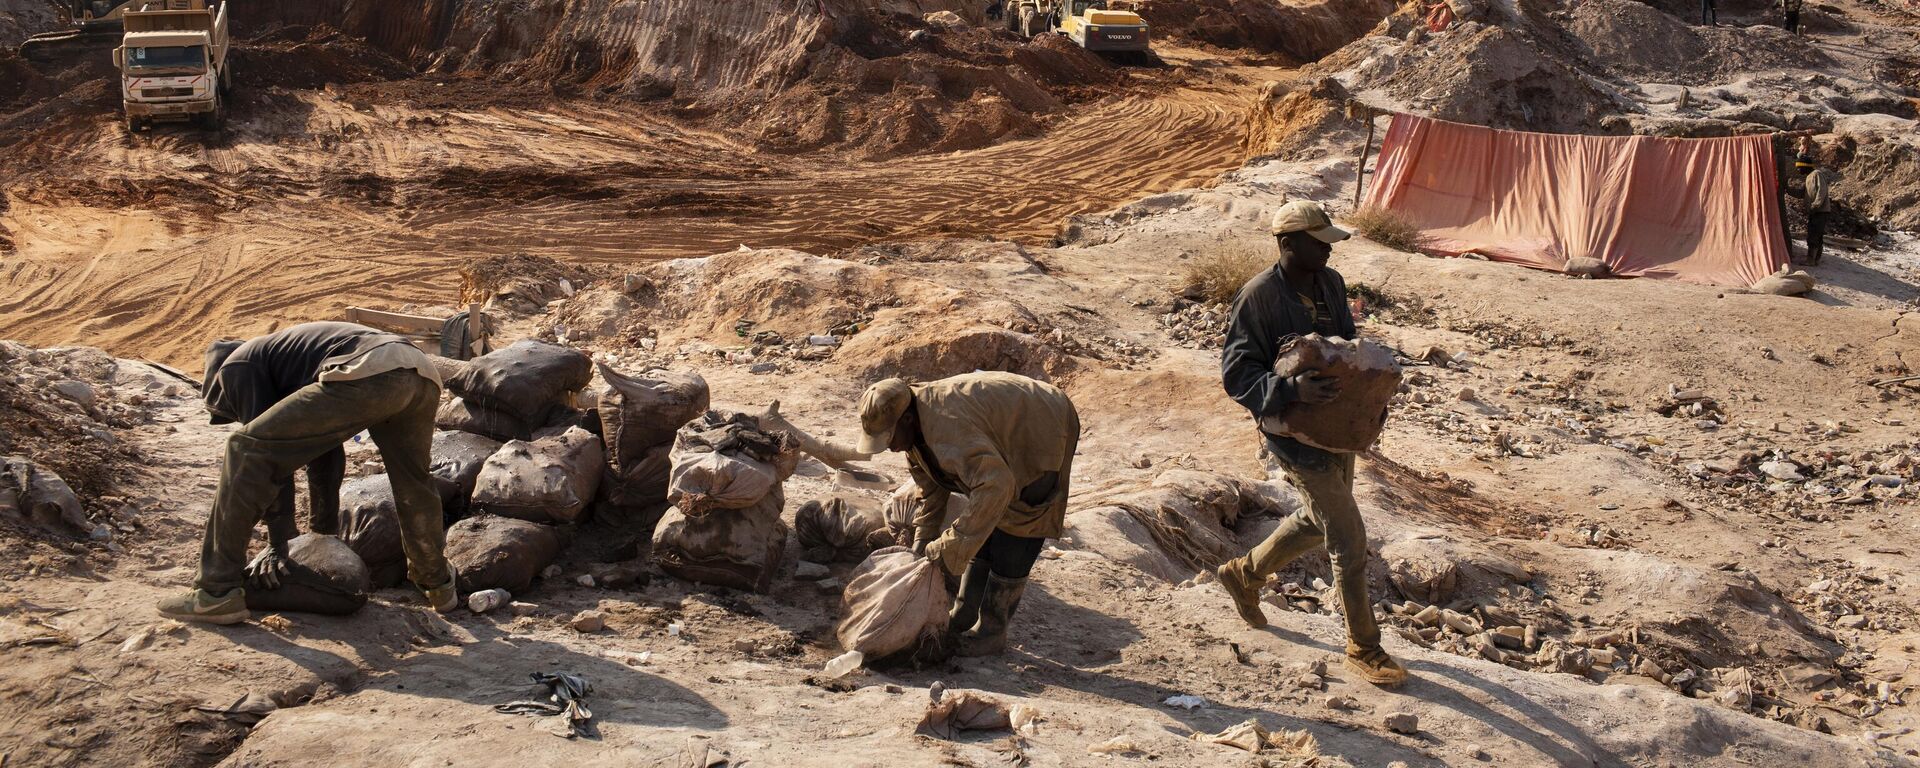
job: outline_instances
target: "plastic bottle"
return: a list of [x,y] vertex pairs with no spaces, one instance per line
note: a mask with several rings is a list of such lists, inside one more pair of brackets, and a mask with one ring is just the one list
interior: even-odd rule
[[864,654],[859,651],[849,651],[829,661],[824,668],[824,672],[829,679],[839,678],[848,674],[859,668],[864,661]]
[[494,588],[475,592],[469,595],[468,606],[473,613],[480,614],[489,612],[507,604],[513,599],[505,589]]

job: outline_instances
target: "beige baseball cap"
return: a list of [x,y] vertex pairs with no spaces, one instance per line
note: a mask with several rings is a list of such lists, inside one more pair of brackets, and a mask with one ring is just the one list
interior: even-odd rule
[[1293,201],[1285,204],[1274,213],[1271,224],[1271,230],[1275,235],[1304,231],[1320,241],[1331,244],[1347,239],[1352,233],[1333,224],[1322,204],[1312,201]]
[[912,391],[904,379],[890,378],[875,383],[866,389],[859,403],[862,432],[857,448],[861,453],[878,454],[888,450],[896,424],[912,402]]

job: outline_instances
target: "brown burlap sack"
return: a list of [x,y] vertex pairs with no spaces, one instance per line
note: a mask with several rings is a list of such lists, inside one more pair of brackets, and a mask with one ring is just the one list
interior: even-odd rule
[[460,521],[448,529],[445,552],[447,560],[455,572],[459,593],[464,594],[486,589],[499,588],[514,594],[524,593],[537,575],[557,558],[563,547],[561,535],[555,528],[527,521],[490,515],[482,515]]
[[627,376],[604,364],[599,364],[599,372],[607,384],[600,394],[598,409],[609,463],[618,470],[626,470],[642,460],[655,448],[671,444],[677,431],[706,412],[710,405],[709,386],[699,374],[652,370],[638,376]]
[[545,523],[567,523],[581,520],[588,505],[594,499],[602,475],[603,447],[599,438],[574,426],[560,435],[530,441],[510,441],[487,459],[477,478],[470,506],[473,511]]
[[668,508],[655,527],[652,554],[655,561],[666,573],[689,581],[763,593],[769,591],[780,562],[788,534],[787,525],[779,518],[785,494],[776,486],[759,501],[744,508],[714,510],[699,516],[688,516],[677,507]]
[[396,508],[389,479],[385,473],[348,480],[341,488],[339,513],[340,537],[361,559],[369,570],[372,587],[378,589],[395,586],[405,579],[406,565]]
[[269,589],[251,579],[247,584],[243,600],[249,609],[259,611],[281,611],[311,613],[323,615],[348,615],[364,606],[372,585],[368,567],[349,545],[335,537],[311,533],[298,536],[289,542],[286,572],[280,576],[278,588]]
[[485,436],[461,431],[437,431],[432,440],[430,469],[440,494],[446,519],[450,522],[464,517],[479,474],[488,458],[501,447],[502,442]]
[[1270,433],[1286,435],[1308,445],[1334,452],[1353,453],[1364,451],[1374,443],[1383,430],[1391,398],[1398,392],[1402,370],[1389,350],[1372,342],[1325,338],[1315,333],[1289,339],[1281,348],[1274,365],[1274,373],[1286,378],[1311,369],[1340,380],[1339,394],[1333,401],[1318,405],[1291,403],[1279,416],[1262,418],[1261,426]]
[[844,615],[835,632],[844,649],[862,652],[869,660],[886,657],[914,647],[931,635],[945,630],[952,599],[938,565],[904,547],[888,547],[875,552],[854,570],[843,593]]
[[796,512],[795,531],[804,559],[815,563],[858,562],[876,549],[896,544],[895,540],[878,509],[862,510],[851,507],[842,498],[834,497],[824,503],[816,500],[807,502]]

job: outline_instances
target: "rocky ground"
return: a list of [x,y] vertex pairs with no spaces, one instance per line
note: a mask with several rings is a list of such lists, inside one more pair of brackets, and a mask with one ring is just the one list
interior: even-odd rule
[[[1247,630],[1202,570],[1256,542],[1298,500],[1257,460],[1252,425],[1217,385],[1219,309],[1187,290],[1187,265],[1227,251],[1269,257],[1263,217],[1286,198],[1350,200],[1357,124],[1332,109],[1334,89],[1392,95],[1410,81],[1368,79],[1425,55],[1390,18],[1376,34],[1263,91],[1247,116],[1250,161],[1201,189],[1164,188],[1113,210],[1069,217],[1051,239],[924,238],[735,250],[673,261],[495,262],[506,333],[572,343],[625,370],[655,365],[703,373],[718,406],[757,411],[775,402],[794,424],[828,440],[853,436],[857,393],[882,375],[932,378],[986,367],[1049,378],[1076,399],[1084,424],[1067,534],[1043,555],[1004,657],[828,677],[843,563],[822,576],[791,551],[770,595],[702,588],[659,575],[623,587],[585,586],[638,533],[592,522],[554,574],[500,613],[433,616],[406,590],[387,590],[353,618],[286,615],[226,630],[158,622],[150,605],[190,582],[223,440],[184,381],[141,356],[188,365],[206,330],[187,299],[164,325],[172,353],[143,353],[108,320],[34,324],[27,345],[0,346],[0,447],[62,474],[84,502],[79,519],[0,520],[1,764],[225,765],[557,762],[616,765],[1475,765],[1906,765],[1920,762],[1914,695],[1920,446],[1913,438],[1916,332],[1914,243],[1885,213],[1866,217],[1860,246],[1832,252],[1809,299],[1756,295],[1648,280],[1590,281],[1473,260],[1435,260],[1358,239],[1338,246],[1332,263],[1353,286],[1364,335],[1400,353],[1408,382],[1380,445],[1360,461],[1359,497],[1369,527],[1376,609],[1414,680],[1390,692],[1355,681],[1337,665],[1343,638],[1323,556],[1308,557],[1269,584],[1269,630]],[[491,705],[526,696],[532,671],[572,671],[590,679],[597,734],[567,741]],[[978,690],[1038,714],[1019,728],[943,737],[914,733],[934,686]],[[886,496],[809,460],[787,485],[788,515],[809,499],[878,507]],[[1898,8],[1849,4],[1815,12],[1847,23],[1809,46],[1866,45],[1904,29]],[[1257,752],[1204,739],[1251,720],[1273,734]],[[1775,64],[1685,73],[1690,94]],[[554,130],[525,114],[485,113],[503,136]],[[1600,29],[1599,10],[1644,14],[1618,3],[1575,10],[1574,30]],[[1461,39],[1515,26],[1442,32],[1432,46],[1493,50]],[[35,258],[7,273],[17,281],[70,273]],[[30,199],[6,219],[17,237],[46,210]],[[450,290],[424,290],[388,303],[452,304]],[[376,472],[377,452],[356,443],[349,472]],[[96,335],[118,355],[50,345]],[[905,466],[890,456],[871,468],[899,482]],[[590,609],[605,626],[582,633],[572,620]],[[318,238],[298,241],[318,258],[339,253]],[[1631,98],[1613,114],[1658,115]],[[1771,36],[1746,28],[1687,34]],[[1802,112],[1836,115],[1831,98]],[[271,305],[294,318],[299,299]]]

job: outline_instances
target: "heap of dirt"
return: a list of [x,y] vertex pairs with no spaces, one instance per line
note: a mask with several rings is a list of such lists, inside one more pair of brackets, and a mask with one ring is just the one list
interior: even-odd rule
[[[1380,37],[1369,38],[1366,45],[1349,46],[1322,63],[1325,67],[1350,71],[1349,87],[1369,102],[1405,104],[1413,110],[1449,121],[1505,128],[1570,133],[1602,133],[1602,119],[1634,110],[1614,87],[1583,72],[1576,61],[1565,55],[1562,41],[1546,41],[1524,26],[1466,21],[1447,32],[1417,42],[1399,42]],[[1369,99],[1369,91],[1384,92],[1384,98]]]
[[1699,27],[1636,0],[1599,0],[1571,5],[1564,27],[1584,47],[1579,53],[1611,74],[1659,82],[1698,84],[1718,81],[1732,74],[1798,67],[1816,67],[1832,62],[1829,57],[1805,38],[1771,26],[1733,28]]
[[[529,94],[669,101],[686,116],[704,119],[782,153],[846,147],[871,157],[972,148],[1034,132],[1039,121],[1070,103],[1106,94],[1121,78],[1113,64],[1051,36],[1029,43],[1002,31],[929,25],[921,14],[944,9],[978,20],[978,8],[952,2],[890,4],[853,0],[796,4],[767,0],[722,4],[659,2],[637,6],[612,0],[520,2],[482,1],[460,3],[415,1],[382,6],[379,13],[353,2],[273,3],[236,10],[236,29],[259,37],[267,69],[256,82],[291,87],[399,78],[403,66],[431,74],[436,82],[362,92],[419,103],[481,107],[522,100]],[[466,87],[447,92],[449,76]]]
[[[38,0],[0,0],[0,49],[11,51],[29,36],[57,28],[58,18],[54,11],[54,4]],[[9,82],[0,78],[0,83]]]
[[96,349],[38,350],[12,342],[0,342],[0,456],[19,455],[59,475],[86,502],[109,492],[115,483],[116,466],[135,458],[132,450],[113,433],[130,426],[135,411],[106,392],[117,362]]
[[783,152],[802,152],[837,146],[856,147],[865,158],[884,158],[924,151],[944,152],[978,148],[1005,138],[1033,135],[1043,117],[1060,112],[1066,104],[1099,97],[1121,81],[1118,68],[1056,35],[1021,43],[1003,34],[974,28],[928,29],[919,20],[893,16],[837,29],[835,43],[811,55],[803,76],[768,102],[750,95],[718,102],[723,112],[746,118],[747,133],[766,147]]
[[283,27],[254,37],[234,49],[234,71],[238,87],[252,89],[274,86],[297,89],[321,88],[328,85],[395,80],[411,76],[414,70],[405,63],[372,46],[364,40],[346,35],[328,25]]
[[1346,133],[1354,122],[1347,119],[1344,107],[1350,96],[1337,80],[1323,77],[1309,87],[1291,88],[1281,83],[1272,83],[1265,94],[1250,108],[1249,127],[1245,148],[1249,156],[1271,156],[1283,159],[1301,159],[1323,148],[1327,139]]
[[1141,12],[1156,39],[1179,38],[1214,47],[1276,55],[1294,64],[1316,61],[1365,34],[1395,9],[1392,0],[1320,0],[1310,3],[1282,3],[1265,0],[1185,0],[1181,2],[1144,3]]

